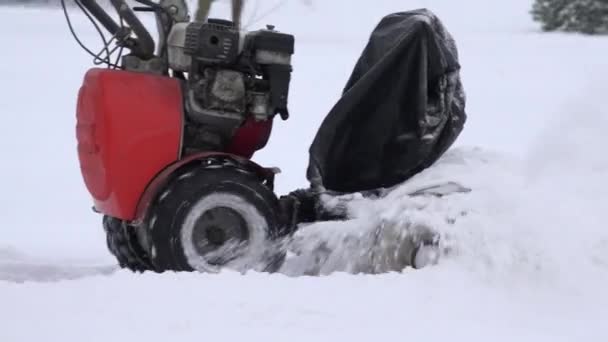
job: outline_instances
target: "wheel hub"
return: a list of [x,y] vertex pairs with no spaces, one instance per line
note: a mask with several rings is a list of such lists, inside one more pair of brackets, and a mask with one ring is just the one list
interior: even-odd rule
[[212,265],[220,265],[224,264],[237,256],[236,253],[249,239],[249,232],[246,220],[242,217],[240,213],[233,209],[228,207],[215,207],[209,209],[202,214],[196,222],[193,228],[192,235],[192,239],[196,252],[205,259]]
[[269,245],[269,223],[257,206],[257,200],[248,200],[246,195],[225,191],[215,191],[207,195],[202,196],[199,200],[192,204],[181,225],[179,242],[189,266],[196,271],[216,273],[225,268],[240,271],[265,269]]

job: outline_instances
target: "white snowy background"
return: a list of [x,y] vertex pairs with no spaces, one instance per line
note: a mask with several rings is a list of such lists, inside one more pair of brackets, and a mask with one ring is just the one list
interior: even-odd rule
[[[305,227],[300,236],[312,244],[321,240],[344,247],[320,272],[322,276],[303,276],[307,267],[295,259],[278,274],[135,274],[117,269],[106,248],[99,217],[90,210],[92,204],[80,178],[75,149],[75,103],[82,76],[92,63],[71,38],[61,12],[40,9],[0,8],[0,280],[0,341],[401,341],[606,341],[608,337],[608,231],[604,216],[608,208],[608,136],[608,38],[540,32],[528,13],[532,1],[436,0],[310,1],[251,0],[244,22],[273,10],[250,27],[254,30],[269,22],[297,37],[290,105],[292,119],[278,122],[268,147],[254,158],[261,164],[282,168],[277,190],[281,194],[306,185],[307,148],[322,119],[335,103],[370,33],[382,16],[393,12],[425,7],[437,13],[458,42],[469,119],[460,140],[435,166],[408,181],[383,200],[354,202],[354,219],[346,223]],[[355,264],[365,258],[354,247],[371,249],[379,247],[365,244],[365,237],[382,221],[398,228],[419,223],[437,228],[450,252],[434,267],[381,274],[351,274]],[[472,189],[472,193],[452,195],[442,199],[407,198],[408,190],[442,181],[457,181]],[[90,46],[99,46],[96,34],[83,18],[73,11],[78,31]],[[228,5],[218,3],[213,14],[228,15]]]

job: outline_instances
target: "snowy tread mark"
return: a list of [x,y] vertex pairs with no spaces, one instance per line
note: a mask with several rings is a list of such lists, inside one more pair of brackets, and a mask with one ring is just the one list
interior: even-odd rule
[[151,219],[150,220],[149,225],[148,225],[150,230],[154,230],[154,226],[158,217],[156,216],[158,215],[153,215]]
[[194,172],[195,171],[190,171],[192,172],[188,172],[181,175],[177,178],[178,181],[181,180],[189,178],[193,176]]
[[159,201],[162,201],[169,195],[170,191],[170,190],[171,189],[167,190],[161,194],[160,198],[159,196]]

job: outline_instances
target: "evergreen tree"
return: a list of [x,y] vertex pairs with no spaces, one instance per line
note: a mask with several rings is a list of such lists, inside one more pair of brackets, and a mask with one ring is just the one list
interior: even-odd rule
[[532,11],[533,18],[542,24],[543,31],[553,31],[558,30],[572,32],[580,32],[588,34],[608,34],[608,0],[535,0]]

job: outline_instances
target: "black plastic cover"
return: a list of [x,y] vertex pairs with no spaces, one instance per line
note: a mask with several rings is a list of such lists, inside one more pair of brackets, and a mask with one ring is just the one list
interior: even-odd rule
[[247,38],[252,50],[267,50],[290,54],[294,54],[295,39],[293,35],[267,30],[261,30],[250,33]]
[[263,67],[265,73],[268,77],[270,88],[270,104],[273,109],[274,107],[274,114],[279,114],[283,120],[287,120],[289,117],[288,105],[289,87],[291,79],[291,75],[292,67],[289,65],[280,65],[276,64],[274,65],[267,65]]
[[466,120],[465,97],[459,74],[460,66],[455,42],[437,17],[429,10],[422,9],[391,14],[383,18],[373,32],[346,85],[342,96],[323,121],[309,150],[310,156],[307,176],[313,187],[340,192],[355,192],[390,187],[402,182],[431,165],[451,146],[463,129]]

